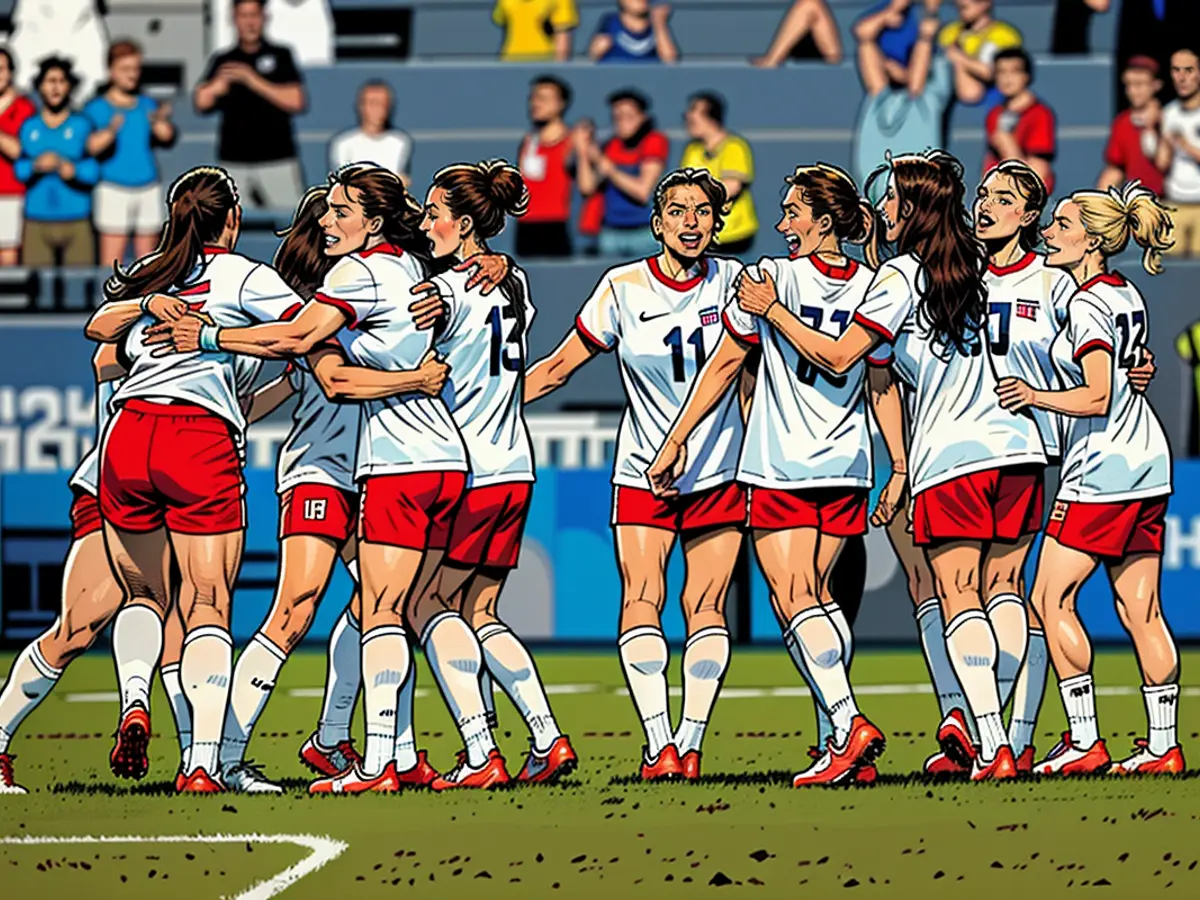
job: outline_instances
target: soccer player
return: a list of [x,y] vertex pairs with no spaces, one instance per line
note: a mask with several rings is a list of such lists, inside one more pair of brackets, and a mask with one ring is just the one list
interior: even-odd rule
[[885,747],[884,735],[860,714],[847,675],[852,651],[852,630],[829,588],[829,576],[847,538],[867,533],[867,499],[873,477],[863,386],[866,365],[857,365],[841,376],[823,371],[797,352],[791,336],[805,321],[829,334],[839,335],[849,324],[871,281],[872,273],[843,254],[843,242],[865,242],[872,232],[874,216],[848,175],[836,167],[822,164],[800,167],[789,177],[777,229],[788,240],[789,260],[764,259],[743,279],[724,309],[724,335],[661,446],[647,473],[656,496],[674,497],[673,481],[686,470],[689,436],[729,391],[754,348],[762,354],[736,477],[749,490],[749,526],[787,649],[828,718],[811,766],[792,780],[795,787],[874,777],[874,763]]
[[[699,777],[702,739],[728,664],[730,644],[724,609],[746,515],[746,495],[734,478],[743,429],[735,392],[728,391],[688,438],[689,465],[676,481],[677,495],[665,499],[653,495],[645,473],[721,335],[720,313],[742,264],[707,254],[723,222],[726,188],[704,169],[680,169],[663,178],[654,192],[651,227],[662,248],[656,256],[608,269],[578,315],[575,327],[551,355],[535,363],[526,376],[525,401],[533,402],[565,384],[571,374],[600,353],[616,350],[628,401],[617,442],[612,522],[622,589],[619,650],[625,676],[647,738],[640,773],[644,781]],[[683,546],[686,574],[681,600],[688,634],[683,656],[684,693],[682,722],[677,730],[671,729],[667,686],[668,648],[660,622],[666,598],[666,565],[677,539]]]
[[[1065,389],[1045,390],[1014,376],[1001,381],[996,392],[1006,410],[1048,410],[1064,417],[1062,477],[1039,560],[1032,600],[1044,624],[1069,726],[1060,743],[1033,770],[1038,773],[1072,775],[1107,771],[1111,765],[1118,774],[1183,773],[1186,764],[1176,735],[1179,665],[1178,651],[1162,612],[1159,592],[1167,500],[1171,492],[1171,456],[1166,436],[1146,397],[1131,389],[1127,372],[1139,363],[1148,332],[1148,312],[1139,291],[1121,275],[1109,269],[1108,258],[1125,250],[1131,239],[1143,250],[1143,267],[1151,276],[1162,271],[1161,254],[1171,247],[1171,216],[1150,191],[1132,182],[1120,191],[1077,191],[1059,203],[1043,233],[1049,265],[1065,270],[1078,288],[1068,303],[1066,324],[1050,348],[1056,372]],[[1113,764],[1097,724],[1090,641],[1075,608],[1078,589],[1102,562],[1108,572],[1120,618],[1132,638],[1141,670],[1149,736],[1138,741],[1131,757]]]

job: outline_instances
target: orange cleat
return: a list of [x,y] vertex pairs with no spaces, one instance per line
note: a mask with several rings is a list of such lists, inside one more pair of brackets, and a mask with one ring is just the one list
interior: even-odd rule
[[476,789],[487,790],[506,785],[510,780],[505,765],[505,761],[498,749],[493,749],[482,767],[475,769],[469,768],[465,751],[458,754],[458,762],[454,769],[444,775],[437,776],[429,786],[436,792],[457,789]]
[[566,735],[560,735],[545,753],[539,753],[531,746],[525,762],[517,777],[517,782],[530,783],[551,783],[573,772],[578,764],[577,757]]
[[643,760],[640,771],[641,780],[645,782],[653,782],[678,779],[684,776],[683,767],[677,749],[674,744],[667,744],[654,760],[647,760],[646,755],[646,749],[643,747]]
[[428,762],[426,751],[422,750],[417,752],[417,761],[415,765],[406,771],[397,773],[397,779],[400,786],[419,788],[429,787],[439,774]]
[[148,749],[151,731],[149,713],[142,705],[134,704],[122,715],[117,731],[114,736],[116,740],[110,755],[110,768],[113,774],[119,778],[142,779],[147,773],[149,768]]
[[1025,747],[1021,754],[1017,757],[1016,762],[1018,773],[1024,775],[1032,774],[1035,761],[1035,751],[1034,746],[1030,745]]
[[939,751],[928,758],[924,763],[923,770],[926,775],[941,777],[963,775],[967,774],[972,770],[963,767],[949,757],[946,753]]
[[369,776],[363,773],[359,763],[354,763],[346,770],[336,775],[314,781],[309,787],[309,794],[354,794],[371,792],[380,793],[394,793],[400,790],[399,778],[394,761],[388,763],[379,775]]
[[15,782],[12,764],[13,757],[6,753],[0,753],[0,794],[9,794],[14,795],[27,793],[26,789]]
[[999,748],[994,758],[989,762],[985,762],[977,755],[972,765],[970,780],[974,782],[1008,780],[1016,778],[1018,774],[1017,765],[1010,746],[1004,745]]
[[864,717],[859,715],[852,720],[850,733],[842,747],[838,747],[828,738],[825,751],[809,769],[793,777],[793,787],[836,784],[849,780],[856,780],[859,770],[872,765],[884,751],[886,743],[882,732]]
[[1138,775],[1177,775],[1187,771],[1181,747],[1177,744],[1160,757],[1150,752],[1147,739],[1136,739],[1135,744],[1135,753],[1127,759],[1113,763],[1110,773],[1117,776]]
[[952,762],[959,766],[961,771],[971,771],[978,752],[971,738],[965,714],[961,709],[952,709],[940,725],[936,737],[943,753]]
[[690,750],[683,755],[680,760],[683,779],[689,781],[695,781],[699,780],[701,774],[700,770],[701,766],[701,755],[700,751]]
[[335,748],[326,748],[317,743],[317,734],[315,733],[307,738],[299,752],[299,759],[308,768],[319,775],[332,776],[340,774],[356,764],[361,765],[363,759],[350,740],[341,741]]
[[1085,748],[1076,745],[1069,731],[1063,733],[1062,738],[1046,759],[1034,765],[1033,772],[1040,775],[1080,775],[1103,774],[1110,768],[1112,761],[1103,739],[1098,739],[1091,747]]
[[177,793],[182,794],[205,794],[224,793],[224,788],[218,780],[208,774],[204,768],[198,768],[184,777],[181,784],[177,779],[176,785]]

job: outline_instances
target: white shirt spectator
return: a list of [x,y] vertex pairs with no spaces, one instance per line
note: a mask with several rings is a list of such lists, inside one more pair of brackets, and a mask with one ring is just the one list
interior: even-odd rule
[[[265,39],[271,43],[286,46],[292,51],[295,60],[300,67],[333,65],[335,60],[333,17],[328,0],[270,0],[266,7]],[[214,50],[225,49],[235,44],[237,40],[232,21],[233,0],[209,0],[212,19],[210,47]]]
[[329,158],[331,168],[335,170],[351,163],[370,162],[403,176],[408,174],[412,151],[412,140],[405,132],[392,129],[376,135],[369,134],[360,128],[353,128],[336,135],[330,143]]
[[[1181,152],[1173,151],[1171,166],[1164,179],[1164,192],[1168,200],[1181,203],[1200,204],[1200,163]],[[1161,129],[1163,135],[1179,134],[1193,146],[1200,145],[1200,109],[1185,110],[1178,99],[1167,104],[1163,111]]]

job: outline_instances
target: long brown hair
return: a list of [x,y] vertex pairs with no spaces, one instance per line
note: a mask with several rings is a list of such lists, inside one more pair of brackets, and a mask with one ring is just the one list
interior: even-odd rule
[[105,284],[104,290],[107,300],[127,300],[181,286],[200,260],[205,246],[217,240],[224,230],[228,214],[238,206],[238,195],[233,180],[225,170],[218,167],[202,166],[186,172],[173,183],[168,194],[169,215],[156,251],[124,270],[115,264],[113,274]]
[[369,163],[355,163],[343,167],[329,175],[329,186],[339,185],[356,192],[355,198],[368,218],[380,217],[383,221],[382,235],[386,241],[424,260],[429,260],[429,243],[419,228],[423,212],[421,205],[409,194],[399,176],[387,169]]
[[785,177],[785,183],[797,189],[805,203],[811,207],[813,220],[828,215],[832,221],[834,234],[839,240],[859,244],[866,244],[875,233],[875,214],[869,203],[860,196],[852,177],[839,167],[824,163],[798,167],[793,174]]
[[936,343],[966,355],[971,354],[979,339],[978,334],[987,319],[987,291],[983,281],[987,266],[987,251],[974,236],[966,214],[962,163],[942,150],[930,150],[920,154],[903,155],[893,158],[889,165],[873,173],[867,187],[881,173],[891,171],[904,220],[896,244],[897,254],[914,254],[919,262],[917,288],[921,295],[917,307],[917,321],[932,333]]
[[328,210],[328,186],[321,185],[310,188],[298,204],[291,225],[277,234],[283,239],[274,256],[273,265],[290,287],[305,300],[311,299],[337,260],[324,253],[324,230],[319,222]]

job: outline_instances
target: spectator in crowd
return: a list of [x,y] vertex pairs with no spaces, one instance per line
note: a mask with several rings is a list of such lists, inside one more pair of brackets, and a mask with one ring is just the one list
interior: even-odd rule
[[843,54],[838,26],[825,0],[795,0],[779,25],[768,49],[765,54],[752,60],[755,66],[770,68],[778,67],[789,59],[804,60],[822,59],[831,64],[842,62]]
[[233,15],[239,43],[234,48],[212,56],[205,79],[196,87],[193,98],[197,110],[203,114],[220,111],[218,159],[238,184],[243,204],[272,209],[294,209],[305,187],[296,151],[291,117],[305,110],[306,100],[302,77],[288,48],[268,43],[263,37],[265,0],[234,0]]
[[92,188],[99,179],[100,170],[97,161],[87,155],[87,140],[92,130],[87,118],[71,111],[71,101],[77,82],[70,61],[56,57],[49,57],[41,61],[33,83],[41,101],[41,113],[25,121],[20,130],[21,155],[14,165],[16,176],[27,186],[22,245],[23,264],[30,267],[73,266],[94,266],[96,262],[95,238],[91,222]]
[[1053,162],[1056,152],[1056,125],[1054,112],[1037,97],[1031,89],[1034,73],[1032,57],[1020,47],[1000,51],[994,58],[995,82],[1003,101],[989,111],[986,120],[987,150],[984,163],[985,172],[1004,160],[1013,159],[1023,162],[1037,172],[1051,195],[1054,188]]
[[104,80],[108,35],[104,17],[104,0],[17,0],[7,6],[12,12],[12,32],[8,42],[14,53],[17,65],[14,77],[17,84],[29,84],[35,76],[39,60],[51,56],[68,61],[77,80],[76,96],[90,97]]
[[669,27],[670,7],[666,5],[651,5],[650,0],[618,0],[618,10],[605,13],[589,45],[589,57],[594,61],[606,63],[654,62],[674,63],[679,60],[679,52]]
[[954,0],[960,18],[946,25],[939,34],[938,41],[954,68],[955,90],[958,101],[966,105],[1000,102],[1001,98],[994,90],[994,60],[999,51],[1022,46],[1022,36],[1015,27],[992,17],[993,0]]
[[569,225],[573,183],[572,171],[574,146],[564,118],[573,96],[569,85],[554,76],[545,75],[535,79],[531,85],[528,107],[532,130],[523,137],[518,152],[518,165],[529,193],[527,213],[516,221],[516,253],[522,257],[567,257],[573,253]]
[[[335,28],[329,0],[274,0],[266,10],[265,37],[271,43],[288,47],[300,67],[332,66],[335,61]],[[209,12],[211,25],[209,46],[216,48],[229,46],[236,40],[231,11],[236,0],[209,0]]]
[[896,9],[886,6],[862,18],[855,26],[854,34],[858,44],[858,69],[866,96],[859,112],[852,155],[852,173],[858,183],[864,185],[869,175],[886,161],[889,152],[894,155],[947,147],[946,111],[953,98],[953,70],[947,59],[936,51],[936,37],[940,28],[939,9],[941,0],[922,0],[922,17],[919,23],[916,40],[905,64],[887,55],[881,44],[881,37],[894,19]]
[[1098,181],[1098,188],[1102,190],[1123,185],[1126,181],[1137,180],[1160,196],[1163,191],[1163,176],[1155,161],[1159,142],[1159,127],[1163,112],[1157,96],[1163,87],[1158,62],[1150,57],[1138,56],[1129,60],[1122,75],[1123,87],[1130,106],[1115,117],[1105,151],[1105,166]]
[[526,62],[568,61],[571,57],[573,34],[579,23],[576,0],[496,0],[492,16],[494,23],[505,31],[500,54],[501,61]]
[[[1127,100],[1120,81],[1125,65],[1131,57],[1139,55],[1152,57],[1160,64],[1160,70],[1169,70],[1171,52],[1178,47],[1182,36],[1200,34],[1200,4],[1194,0],[1121,0],[1117,29],[1114,73],[1116,82],[1114,94],[1117,113],[1127,107]],[[1165,102],[1174,98],[1172,86],[1167,83],[1161,100]]]
[[164,206],[159,173],[153,149],[154,145],[170,146],[177,133],[170,119],[170,107],[141,94],[142,54],[140,47],[131,41],[118,41],[109,48],[109,88],[85,106],[83,112],[94,129],[87,142],[88,154],[100,160],[100,180],[94,195],[94,221],[99,240],[99,260],[103,266],[123,263],[129,236],[133,234],[133,258],[141,258],[154,250],[160,234]]
[[595,143],[594,130],[590,122],[581,123],[575,130],[578,186],[584,196],[603,195],[603,208],[599,238],[599,250],[602,255],[629,258],[652,255],[659,246],[650,229],[653,192],[666,167],[669,156],[669,141],[663,133],[656,130],[654,121],[648,113],[649,102],[643,95],[631,88],[613,93],[608,99],[614,134],[602,149]]
[[1162,113],[1161,134],[1156,157],[1158,168],[1165,173],[1164,186],[1165,197],[1174,208],[1174,246],[1172,252],[1189,256],[1200,256],[1200,57],[1193,48],[1177,50],[1171,57],[1171,72],[1176,98],[1167,104]]
[[1193,322],[1178,335],[1175,348],[1181,360],[1189,371],[1190,390],[1187,403],[1189,412],[1186,442],[1186,456],[1190,458],[1200,458],[1200,319]]
[[680,167],[706,169],[724,184],[729,200],[729,209],[719,236],[720,252],[734,257],[751,251],[759,225],[750,189],[754,179],[754,166],[751,148],[743,138],[727,131],[725,127],[726,104],[716,93],[702,92],[690,97],[684,117],[690,141],[684,149]]
[[21,145],[18,135],[24,122],[36,114],[36,107],[30,99],[18,91],[14,82],[14,61],[9,49],[0,46],[0,267],[19,265],[25,194],[25,186],[15,175],[13,161],[21,156]]
[[333,138],[329,147],[329,166],[334,170],[355,162],[370,162],[394,172],[401,177],[406,186],[410,183],[409,171],[412,151],[412,139],[408,134],[393,127],[394,97],[391,87],[383,80],[370,80],[359,88],[356,105],[358,127],[340,133]]

